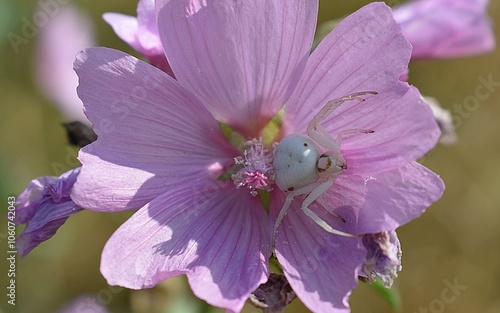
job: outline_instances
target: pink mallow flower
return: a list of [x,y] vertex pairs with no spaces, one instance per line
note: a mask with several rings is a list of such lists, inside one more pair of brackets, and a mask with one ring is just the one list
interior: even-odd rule
[[[83,165],[70,197],[79,205],[94,211],[113,212],[130,209],[138,211],[115,232],[104,247],[101,262],[101,272],[110,284],[135,289],[149,288],[170,277],[185,274],[195,295],[213,305],[239,312],[252,291],[268,279],[274,223],[286,196],[273,182],[272,145],[263,146],[259,139],[266,124],[284,107],[279,140],[290,133],[305,133],[308,122],[330,100],[361,91],[375,91],[379,94],[367,96],[365,102],[351,101],[345,103],[322,123],[326,133],[334,137],[342,130],[363,129],[374,130],[369,134],[352,134],[344,136],[340,152],[345,159],[346,167],[323,197],[309,208],[335,228],[353,234],[373,234],[392,230],[421,215],[430,204],[440,198],[444,187],[439,177],[414,161],[434,147],[440,133],[430,109],[422,100],[418,90],[397,79],[408,66],[411,48],[393,19],[390,8],[381,3],[369,4],[342,21],[310,55],[319,1],[240,1],[156,0],[159,35],[176,80],[162,71],[125,53],[105,48],[89,48],[77,56],[75,69],[80,79],[78,93],[84,103],[86,114],[93,124],[99,139],[80,151],[79,158]],[[361,268],[367,259],[367,250],[360,238],[347,238],[328,233],[300,210],[302,197],[297,196],[277,231],[275,252],[287,278],[299,298],[314,312],[348,312],[348,296],[357,283]],[[248,146],[234,148],[222,130],[226,126],[245,137]],[[270,194],[269,215],[257,194]],[[328,205],[338,216],[327,213],[320,203]]]
[[103,19],[110,25],[118,36],[138,52],[145,57],[155,66],[163,70],[170,75],[173,76],[172,70],[165,55],[160,39],[156,22],[155,9],[155,0],[139,0],[137,10],[137,17],[126,15],[119,13],[108,12],[103,15]]
[[16,214],[16,224],[26,224],[25,228],[17,238],[16,247],[18,253],[24,256],[41,243],[51,238],[70,216],[82,210],[70,199],[70,193],[81,168],[76,168],[65,173],[58,177],[45,176],[32,180],[24,191],[17,197]]
[[83,49],[94,46],[94,41],[93,28],[89,19],[73,6],[67,5],[60,7],[55,15],[49,19],[47,24],[40,28],[36,50],[36,75],[38,83],[45,95],[50,98],[66,117],[72,121],[88,122],[83,112],[83,105],[76,92],[76,88],[78,85],[78,78],[73,70],[72,65],[77,54]]
[[445,58],[469,56],[490,52],[495,48],[495,39],[490,19],[487,14],[489,0],[414,0],[394,8],[393,13],[396,20],[401,26],[403,33],[413,46],[412,58]]

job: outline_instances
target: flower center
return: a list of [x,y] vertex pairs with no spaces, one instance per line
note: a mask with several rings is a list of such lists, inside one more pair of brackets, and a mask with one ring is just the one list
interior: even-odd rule
[[236,188],[247,187],[252,195],[254,196],[258,195],[258,191],[270,191],[274,188],[270,185],[274,184],[275,174],[272,164],[274,155],[274,148],[270,152],[264,145],[261,138],[259,139],[254,139],[245,143],[248,148],[244,150],[243,156],[239,156],[234,159],[236,164],[243,167],[236,173],[231,176]]

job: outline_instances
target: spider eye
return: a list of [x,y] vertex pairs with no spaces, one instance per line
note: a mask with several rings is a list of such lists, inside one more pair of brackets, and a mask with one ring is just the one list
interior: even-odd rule
[[321,154],[319,158],[318,157],[317,168],[318,172],[321,173],[326,171],[330,168],[332,164],[332,160],[331,157],[326,154]]

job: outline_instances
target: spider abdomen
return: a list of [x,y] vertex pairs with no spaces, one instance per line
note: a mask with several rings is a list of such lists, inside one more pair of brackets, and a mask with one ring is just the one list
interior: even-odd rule
[[284,191],[293,191],[310,184],[315,183],[318,179],[317,162],[321,152],[315,142],[308,136],[300,134],[290,134],[281,140],[276,149],[273,162],[275,174],[275,181],[278,187]]

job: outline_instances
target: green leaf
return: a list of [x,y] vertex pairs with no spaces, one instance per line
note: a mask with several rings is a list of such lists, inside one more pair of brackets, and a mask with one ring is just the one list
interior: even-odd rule
[[402,301],[401,296],[399,290],[395,284],[390,288],[385,287],[381,280],[377,278],[377,280],[373,283],[371,285],[377,293],[382,296],[382,298],[386,300],[394,313],[402,313]]

